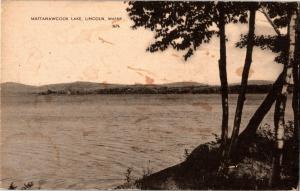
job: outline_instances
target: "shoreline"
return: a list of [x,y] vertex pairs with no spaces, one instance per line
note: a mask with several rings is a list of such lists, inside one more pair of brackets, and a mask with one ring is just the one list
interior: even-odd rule
[[[133,85],[111,84],[96,83],[84,82],[78,82],[62,84],[54,84],[39,86],[32,86],[21,84],[9,82],[7,83],[1,83],[1,92],[5,94],[14,93],[22,93],[42,95],[76,95],[99,94],[165,94],[221,94],[221,87],[217,85],[210,85],[194,83],[178,83],[157,85],[153,84],[143,85],[137,84]],[[250,83],[247,87],[246,93],[251,94],[264,94],[269,92],[272,88],[273,84],[269,83],[261,83],[257,82],[255,85]],[[238,94],[240,90],[240,85],[234,84],[228,85],[228,94]],[[293,86],[291,85],[288,89],[291,94]]]
[[282,180],[281,184],[273,188],[269,186],[269,178],[272,168],[272,149],[274,141],[274,135],[271,128],[260,127],[253,141],[250,145],[240,144],[235,161],[222,173],[218,172],[220,161],[219,148],[220,144],[217,140],[201,144],[192,151],[186,158],[186,160],[173,166],[161,170],[157,172],[146,175],[139,179],[128,181],[123,184],[116,187],[116,189],[131,189],[154,190],[181,190],[185,189],[194,190],[229,190],[269,190],[273,189],[282,190],[295,190],[298,185],[298,173],[299,167],[298,165],[299,157],[298,153],[299,143],[293,139],[293,127],[289,125],[285,137],[285,142],[284,151],[286,156],[283,160]]

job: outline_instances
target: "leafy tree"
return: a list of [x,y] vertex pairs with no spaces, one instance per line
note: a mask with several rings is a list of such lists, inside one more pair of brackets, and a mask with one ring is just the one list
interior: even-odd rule
[[[216,34],[220,37],[220,54],[219,65],[222,95],[222,107],[223,111],[222,126],[222,147],[227,146],[228,120],[228,89],[226,69],[226,46],[225,25],[230,22],[247,22],[248,10],[250,14],[249,19],[249,28],[248,35],[242,36],[241,41],[236,45],[239,47],[247,47],[245,62],[242,76],[240,92],[238,97],[230,145],[227,150],[225,164],[230,159],[235,151],[238,141],[250,141],[255,132],[265,115],[269,110],[276,99],[279,92],[282,92],[282,85],[286,75],[284,70],[279,76],[274,84],[272,89],[251,119],[245,129],[239,137],[239,132],[248,79],[249,72],[252,61],[253,46],[259,46],[263,49],[269,49],[280,54],[275,60],[280,63],[284,63],[287,59],[288,55],[286,49],[288,40],[287,36],[281,35],[277,27],[286,27],[289,20],[286,10],[291,10],[291,4],[286,3],[254,2],[240,3],[234,2],[134,2],[130,2],[128,10],[130,18],[134,21],[133,28],[142,27],[149,29],[155,33],[154,42],[146,49],[151,52],[163,51],[170,47],[176,50],[185,50],[184,60],[188,59],[197,49],[203,43],[208,43],[213,35]],[[268,36],[255,36],[255,16],[257,10],[261,11],[266,17],[277,33],[276,37]],[[218,26],[218,31],[214,30],[213,25]]]
[[288,86],[291,82],[293,70],[294,59],[294,55],[296,40],[296,24],[297,16],[295,12],[290,9],[288,11],[288,19],[289,21],[287,37],[288,37],[288,44],[289,44],[287,52],[288,53],[286,62],[284,65],[284,78],[282,90],[278,96],[275,107],[274,123],[275,127],[275,134],[276,138],[275,151],[273,160],[273,164],[271,180],[270,182],[272,186],[277,186],[280,181],[281,170],[282,158],[282,152],[284,144],[284,139],[283,141],[285,125],[284,117],[287,98],[288,90]]
[[[272,174],[270,181],[270,185],[276,187],[280,182],[280,174],[282,155],[284,129],[285,125],[284,120],[284,112],[286,103],[288,86],[291,80],[293,72],[294,84],[293,99],[294,121],[294,136],[297,140],[298,134],[299,106],[297,101],[299,98],[298,90],[299,82],[299,61],[297,61],[299,54],[297,48],[300,45],[295,36],[296,30],[295,28],[296,24],[296,12],[298,8],[297,3],[261,3],[260,11],[262,11],[276,32],[276,36],[267,35],[255,36],[254,44],[262,49],[269,49],[274,52],[278,53],[278,55],[275,59],[276,62],[284,64],[284,69],[274,84],[272,89],[267,96],[250,121],[244,132],[240,134],[241,141],[250,141],[261,121],[276,99],[274,117],[274,121],[276,140],[273,163]],[[243,47],[247,45],[245,38],[248,36],[242,36],[241,41],[236,45],[239,47]],[[289,28],[287,34],[282,35],[279,29],[285,27]],[[245,145],[244,143],[239,145]]]
[[[287,27],[288,23],[287,18],[287,10],[296,10],[298,6],[293,3],[270,2],[266,3],[261,3],[259,11],[264,13],[270,23],[273,27],[276,32],[276,36],[266,35],[255,36],[254,44],[259,47],[263,50],[268,49],[275,53],[279,55],[275,57],[275,61],[279,63],[284,64],[287,59],[287,52],[288,42],[287,35],[281,33],[279,29],[282,28]],[[262,121],[264,117],[268,112],[275,101],[281,89],[283,83],[284,77],[282,72],[274,83],[273,87],[265,98],[261,105],[258,108],[250,120],[244,131],[240,134],[239,138],[239,142],[251,141],[257,129]],[[243,48],[247,45],[246,41],[247,35],[242,35],[240,42],[237,43],[237,47]],[[238,144],[241,146],[246,144]],[[297,83],[297,81],[293,80]],[[295,88],[298,86],[294,86]],[[295,96],[295,90],[294,93]],[[294,126],[297,127],[297,125]]]
[[[217,34],[220,38],[220,48],[219,71],[221,84],[222,102],[222,112],[223,110],[222,121],[221,146],[222,150],[227,145],[228,133],[228,117],[229,113],[228,108],[228,87],[226,67],[226,45],[225,24],[232,22],[246,22],[247,14],[244,10],[243,3],[221,2],[216,3],[214,2],[138,2],[129,2],[129,8],[127,9],[130,17],[134,22],[133,28],[142,27],[149,29],[155,33],[155,42],[150,45],[147,49],[150,52],[163,51],[170,47],[176,50],[186,50],[184,57],[185,61],[194,53],[201,44],[210,42],[212,35]],[[217,31],[213,28],[214,24],[218,27]]]

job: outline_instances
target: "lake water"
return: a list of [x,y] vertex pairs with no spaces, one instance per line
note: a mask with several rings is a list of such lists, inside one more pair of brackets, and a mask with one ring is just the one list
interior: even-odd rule
[[[214,139],[214,134],[220,134],[221,118],[222,117],[220,95],[183,94],[185,95],[95,95],[73,96],[40,96],[36,95],[24,96],[2,96],[1,115],[1,181],[2,187],[7,188],[12,181],[20,186],[29,181],[33,181],[35,185],[39,185],[44,189],[71,189],[112,188],[124,182],[126,169],[133,168],[132,176],[141,177],[144,170],[149,169],[154,172],[178,163],[184,160],[184,149],[191,150],[200,144]],[[247,98],[243,115],[242,128],[247,122],[266,95],[250,94]],[[237,95],[230,95],[229,103],[230,107],[230,126],[232,125]],[[291,121],[293,117],[290,97],[287,104],[286,119]],[[263,123],[273,124],[273,107]]]

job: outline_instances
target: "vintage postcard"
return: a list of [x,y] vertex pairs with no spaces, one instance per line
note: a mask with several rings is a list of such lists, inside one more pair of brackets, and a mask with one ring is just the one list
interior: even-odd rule
[[133,1],[3,0],[1,4],[1,91],[0,188],[5,189],[155,189],[170,190],[174,189],[211,190],[298,190],[299,178],[299,34],[299,2],[187,1]]

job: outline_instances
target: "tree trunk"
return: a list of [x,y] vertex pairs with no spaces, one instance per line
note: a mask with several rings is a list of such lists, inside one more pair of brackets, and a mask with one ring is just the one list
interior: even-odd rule
[[270,91],[254,114],[249,121],[249,122],[244,130],[239,136],[238,141],[240,146],[244,145],[248,145],[249,141],[250,143],[255,134],[258,128],[265,116],[271,108],[277,97],[282,88],[282,83],[284,78],[283,72],[282,72],[274,83],[271,90]]
[[270,17],[267,13],[265,9],[264,8],[263,6],[261,13],[262,12],[270,24],[271,25],[278,36],[281,36],[281,34],[278,28],[274,23]]
[[299,5],[300,3],[298,3],[298,15],[297,20],[296,39],[296,44],[294,56],[293,73],[294,88],[293,89],[293,100],[292,104],[294,113],[294,138],[295,138],[297,142],[299,138],[299,95],[299,85],[300,65],[300,59],[299,61],[300,55],[299,45],[300,25],[300,16]]
[[219,25],[220,45],[220,49],[219,70],[219,74],[221,83],[222,109],[223,114],[222,115],[221,139],[221,143],[222,157],[224,154],[224,149],[227,144],[228,136],[228,117],[229,113],[228,104],[228,88],[227,75],[226,64],[227,66],[226,59],[226,42],[225,25],[224,6],[224,2],[219,2],[218,5],[219,15],[219,19],[218,23]]
[[284,132],[285,124],[284,119],[285,109],[288,91],[288,86],[291,82],[292,76],[293,64],[295,45],[295,40],[296,18],[296,14],[293,14],[290,18],[290,22],[288,28],[288,35],[289,43],[288,58],[287,62],[284,67],[284,83],[281,91],[277,99],[275,107],[274,123],[275,129],[275,134],[276,140],[273,159],[272,168],[272,172],[270,180],[270,186],[274,187],[278,187],[280,184],[281,171],[282,157],[282,152],[284,144]]
[[237,140],[239,134],[239,130],[241,121],[242,113],[245,99],[245,95],[247,87],[249,72],[252,61],[252,57],[254,42],[255,21],[255,17],[257,8],[256,4],[252,4],[250,8],[249,29],[247,43],[247,49],[246,54],[245,63],[242,75],[241,86],[238,98],[235,115],[234,122],[231,139],[230,145],[228,149],[227,158],[231,158],[232,153],[233,153],[236,146]]

